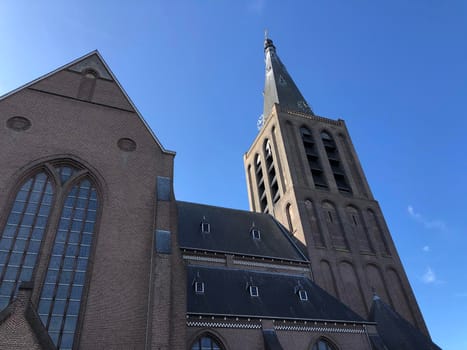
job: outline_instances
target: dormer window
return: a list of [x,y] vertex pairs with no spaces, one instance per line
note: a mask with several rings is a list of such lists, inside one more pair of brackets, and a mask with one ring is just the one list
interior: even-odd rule
[[204,233],[209,233],[210,231],[210,224],[208,223],[203,223],[205,222],[201,223],[201,231]]
[[306,291],[302,289],[298,291],[298,294],[301,301],[306,301],[308,300],[308,296]]
[[259,290],[257,286],[249,286],[249,291],[251,296],[254,297],[259,297]]
[[258,240],[262,239],[261,238],[261,234],[259,229],[254,227],[254,228],[250,229],[252,230],[250,231],[253,238],[253,239]]
[[210,224],[206,221],[206,217],[203,217],[203,219],[200,225],[201,232],[204,233],[210,233]]
[[197,295],[198,294],[204,294],[204,282],[195,282],[194,288]]

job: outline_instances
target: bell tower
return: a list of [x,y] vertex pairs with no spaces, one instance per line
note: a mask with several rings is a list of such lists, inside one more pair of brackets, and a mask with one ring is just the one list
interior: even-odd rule
[[364,317],[368,316],[374,292],[408,321],[428,335],[427,329],[379,206],[373,197],[344,121],[340,119],[336,120],[316,115],[306,101],[278,56],[272,40],[267,38],[264,47],[266,65],[264,95],[264,110],[257,137],[244,157],[250,207],[252,211],[268,213],[272,215],[288,228],[292,235],[306,246],[311,263],[312,275],[316,283]]

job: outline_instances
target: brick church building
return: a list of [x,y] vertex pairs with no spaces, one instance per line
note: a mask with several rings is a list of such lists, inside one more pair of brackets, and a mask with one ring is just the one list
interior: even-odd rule
[[373,197],[344,121],[325,118],[314,114],[277,55],[273,41],[265,39],[265,65],[264,110],[258,133],[244,159],[251,212],[175,200],[172,185],[175,153],[162,146],[98,52],[92,52],[0,98],[0,344],[0,349],[157,349],[230,350],[238,349],[381,350],[439,350],[432,342],[377,201]]

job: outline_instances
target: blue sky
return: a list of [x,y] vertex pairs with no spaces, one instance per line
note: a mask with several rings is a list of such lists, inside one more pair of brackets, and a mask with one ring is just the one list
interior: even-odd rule
[[467,349],[467,320],[467,261],[465,250],[467,243],[466,197],[467,153],[465,105],[467,101],[467,1],[432,0],[354,1],[309,0],[284,2],[279,0],[131,1],[85,1],[75,2],[2,0],[0,4],[0,94],[5,93],[95,49],[99,50],[164,146],[177,152],[175,163],[175,190],[177,199],[244,209],[248,209],[242,157],[257,133],[256,121],[262,111],[262,91],[264,79],[263,45],[264,31],[267,27],[279,55],[310,105],[318,115],[345,120],[374,194],[381,206],[434,341],[444,349]]

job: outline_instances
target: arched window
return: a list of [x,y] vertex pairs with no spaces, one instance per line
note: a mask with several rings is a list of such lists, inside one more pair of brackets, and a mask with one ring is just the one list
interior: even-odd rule
[[23,182],[17,193],[1,236],[0,241],[0,311],[8,305],[16,294],[20,282],[25,281],[31,281],[33,277],[33,273],[48,219],[49,214],[53,200],[54,190],[51,179],[45,171],[40,171]]
[[222,349],[221,345],[219,341],[208,334],[204,334],[198,338],[193,344],[191,348],[191,350],[220,350]]
[[98,79],[98,74],[95,70],[89,69],[83,72],[83,73],[78,92],[78,98],[86,100],[91,100],[93,96],[95,88],[97,77]]
[[291,209],[291,205],[289,202],[286,206],[286,215],[288,226],[289,231],[290,231],[293,235],[294,231],[292,216]]
[[351,193],[351,189],[348,183],[347,178],[342,165],[337,147],[335,142],[331,135],[324,131],[321,133],[321,137],[328,159],[337,187],[340,192],[347,193]]
[[330,344],[327,340],[323,339],[320,339],[313,345],[312,350],[337,350],[337,348]]
[[374,252],[374,250],[369,237],[368,231],[363,221],[360,211],[356,208],[352,206],[347,206],[346,210],[348,221],[353,232],[354,236],[357,240],[361,252]]
[[258,192],[258,196],[260,204],[260,208],[261,212],[267,212],[267,200],[264,182],[261,159],[260,155],[256,155],[255,164],[255,168],[257,183]]
[[43,287],[40,296],[38,311],[40,318],[58,349],[64,350],[72,349],[82,300],[83,291],[87,277],[89,256],[91,252],[98,207],[98,201],[97,190],[89,178],[85,177],[81,179],[71,187],[65,198],[59,221]]
[[326,182],[318,152],[310,130],[305,127],[301,127],[300,131],[305,152],[310,171],[316,188],[321,189],[327,189],[328,187]]
[[271,144],[269,140],[266,140],[264,146],[264,151],[269,184],[271,192],[271,196],[273,203],[276,203],[280,198],[279,188],[274,161],[273,153]]
[[344,249],[349,250],[349,246],[347,238],[338,212],[335,206],[331,202],[324,201],[322,204],[322,211],[325,218],[328,230],[331,240],[333,247],[339,249]]
[[[0,237],[0,311],[6,307],[16,295],[20,282],[34,280],[35,269],[39,256],[43,259],[48,259],[48,265],[40,296],[38,311],[40,318],[58,349],[63,350],[72,350],[83,291],[87,277],[88,261],[91,252],[98,207],[97,189],[90,177],[82,166],[75,166],[59,161],[43,164],[42,168],[22,182],[16,194]],[[60,215],[55,232],[47,228],[49,213],[55,217]],[[46,235],[51,235],[54,243],[50,250],[40,252],[42,243],[46,239]]]

